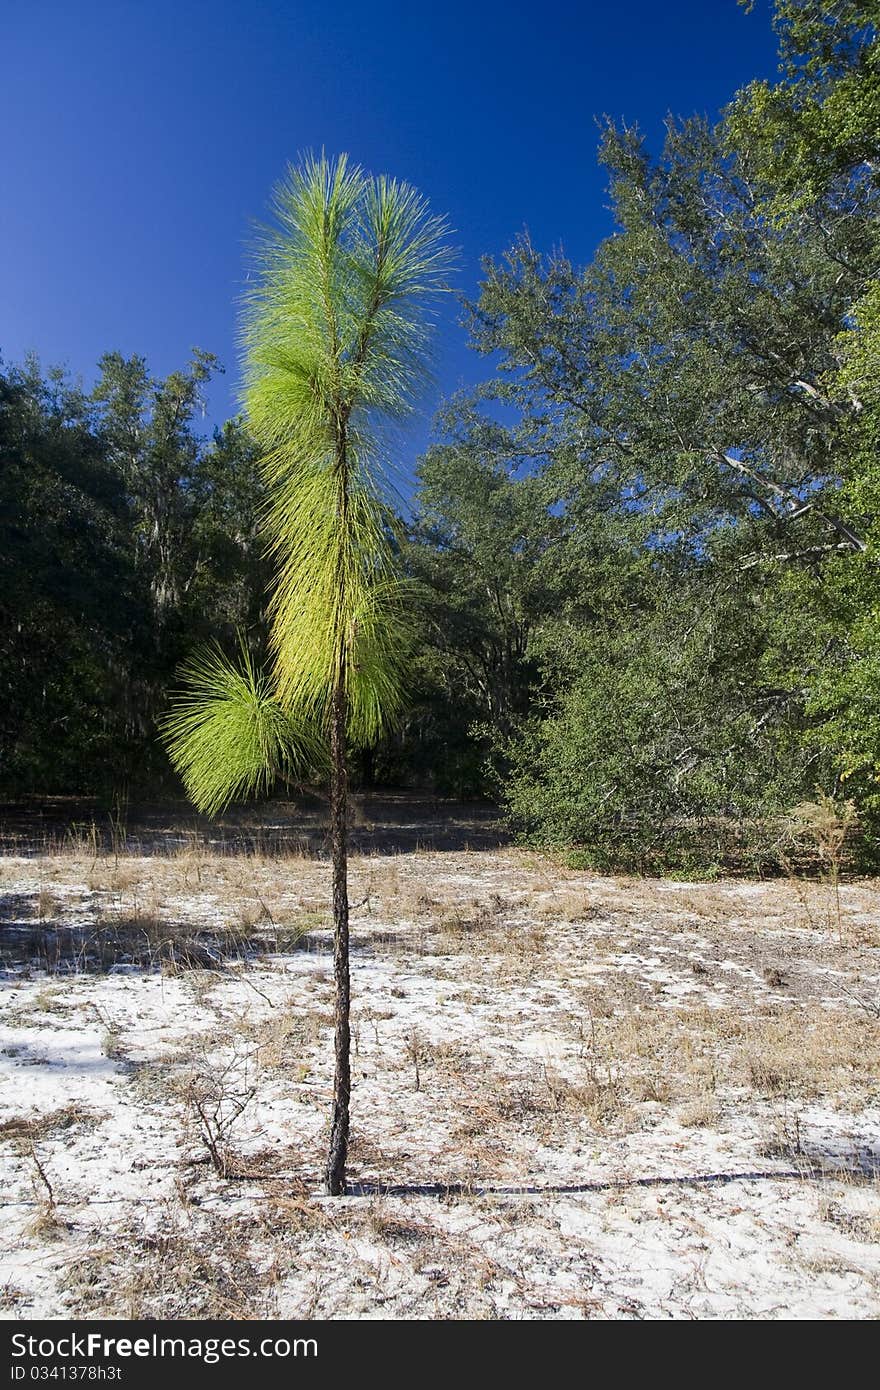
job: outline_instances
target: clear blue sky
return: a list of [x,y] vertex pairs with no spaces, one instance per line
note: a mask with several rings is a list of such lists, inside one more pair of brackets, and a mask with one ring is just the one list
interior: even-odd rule
[[[6,0],[0,30],[0,92],[4,128],[0,222],[0,353],[9,362],[33,347],[45,363],[63,363],[90,384],[98,355],[109,349],[145,354],[157,375],[184,363],[192,344],[217,352],[228,369],[210,394],[210,420],[218,422],[236,409],[235,311],[250,223],[264,214],[270,188],[289,160],[308,148],[348,152],[367,168],[413,181],[453,223],[462,255],[459,288],[474,293],[482,253],[499,254],[525,225],[539,248],[561,243],[572,258],[584,262],[610,227],[603,173],[596,164],[596,117],[605,113],[639,123],[657,145],[665,112],[714,114],[747,79],[776,71],[768,0],[747,16],[733,0],[557,0],[551,4],[513,0],[414,0],[23,0]],[[438,391],[445,395],[482,373],[450,306],[439,340]],[[411,436],[416,446],[428,436],[424,423]]]

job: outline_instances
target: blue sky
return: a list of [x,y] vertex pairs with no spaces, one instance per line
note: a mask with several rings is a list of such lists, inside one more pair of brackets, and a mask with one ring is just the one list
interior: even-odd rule
[[[437,4],[329,0],[8,0],[0,33],[0,89],[5,137],[0,208],[0,353],[9,362],[33,347],[45,363],[63,363],[90,383],[98,355],[109,349],[145,354],[157,375],[183,364],[193,344],[218,353],[228,371],[209,391],[209,424],[237,409],[236,310],[250,225],[264,214],[271,184],[302,150],[346,151],[367,168],[409,179],[449,217],[462,255],[457,288],[475,293],[482,253],[500,254],[525,225],[540,249],[561,243],[573,259],[584,262],[611,226],[602,172],[596,164],[596,118],[605,113],[639,123],[656,146],[666,112],[715,114],[745,80],[776,71],[768,0],[746,16],[734,0],[520,3],[515,0],[443,0]],[[480,378],[485,366],[468,350],[451,301],[438,340],[437,397]],[[423,446],[429,427],[423,419],[409,436],[411,449]]]

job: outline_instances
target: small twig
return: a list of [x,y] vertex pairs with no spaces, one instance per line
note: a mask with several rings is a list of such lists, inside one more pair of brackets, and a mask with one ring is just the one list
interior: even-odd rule
[[250,988],[254,990],[273,1010],[277,1006],[266,993],[260,989],[250,980],[244,971],[240,977],[244,983],[248,984]]
[[56,1208],[54,1193],[52,1186],[45,1169],[38,1156],[36,1150],[33,1140],[31,1140],[30,1147],[30,1155],[35,1166],[37,1175],[47,1191],[47,1208],[49,1216],[54,1216]]

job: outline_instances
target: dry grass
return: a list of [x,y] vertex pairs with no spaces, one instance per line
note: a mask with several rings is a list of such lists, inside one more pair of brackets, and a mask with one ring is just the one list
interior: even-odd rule
[[[365,1194],[340,1204],[316,1198],[331,1087],[332,994],[326,864],[312,859],[211,854],[195,841],[173,856],[138,859],[72,852],[35,862],[0,860],[0,879],[31,921],[74,922],[105,937],[132,923],[156,948],[132,976],[18,977],[6,1000],[6,1021],[19,1035],[0,1061],[76,1087],[89,1072],[58,1066],[53,1034],[86,1039],[109,1101],[105,1109],[72,1093],[30,1114],[13,1105],[0,1122],[11,1184],[30,1204],[18,1228],[31,1253],[46,1248],[45,1285],[65,1315],[129,1317],[539,1316],[748,1315],[753,1284],[771,1272],[808,1313],[820,1291],[851,1287],[857,1315],[880,1309],[874,1264],[880,1201],[870,1178],[880,1047],[880,887],[869,882],[837,885],[832,903],[826,884],[719,882],[705,885],[590,876],[520,852],[355,857],[352,862],[354,1124],[350,1172]],[[629,1179],[767,1169],[765,1188],[723,1196],[697,1187],[659,1198]],[[735,1234],[744,1222],[754,1261],[741,1279],[724,1264],[705,1285],[693,1270],[725,1249],[729,1221]],[[117,1171],[128,1178],[100,1221],[86,1202],[97,1171],[112,1188]],[[40,1300],[0,1267],[0,1300],[19,1314]],[[663,1297],[639,1287],[670,1266],[678,1273]],[[208,969],[195,948],[223,943],[222,968]],[[803,1188],[774,1185],[771,1174],[794,1168],[805,1173]],[[31,1152],[35,1145],[53,1192],[39,1194]],[[131,1206],[131,1188],[161,1197]],[[388,1182],[409,1185],[409,1193],[374,1191]],[[515,1200],[491,1189],[537,1189]],[[814,1244],[798,1254],[803,1228]]]
[[[246,1218],[231,1226],[227,1223],[213,1222],[207,1239],[204,1221],[198,1234],[174,1229],[147,1234],[135,1224],[116,1230],[113,1242],[69,1263],[60,1286],[83,1316],[140,1319],[204,1318],[217,1320],[271,1318],[278,1312],[272,1294],[279,1277],[275,1267],[264,1268],[248,1247]],[[170,1220],[177,1225],[176,1212]]]
[[100,1113],[76,1104],[69,1104],[54,1110],[43,1113],[35,1112],[8,1115],[0,1119],[0,1143],[9,1143],[22,1152],[28,1152],[35,1143],[54,1138],[74,1129],[94,1128],[106,1117]]

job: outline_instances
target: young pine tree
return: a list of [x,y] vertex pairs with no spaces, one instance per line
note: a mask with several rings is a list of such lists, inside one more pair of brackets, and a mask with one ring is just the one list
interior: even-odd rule
[[427,311],[449,265],[445,225],[411,186],[321,157],[290,171],[274,190],[274,222],[258,244],[256,274],[243,311],[246,413],[259,444],[270,501],[265,526],[276,572],[269,600],[272,660],[268,674],[259,673],[244,650],[237,665],[215,650],[195,658],[164,727],[171,757],[195,804],[213,814],[235,797],[266,790],[276,775],[297,775],[320,764],[329,769],[335,978],[335,1084],[326,1180],[330,1194],[344,1192],[350,1105],[350,998],[347,872],[347,746],[374,740],[400,708],[408,630],[405,586],[395,568],[390,522],[388,468],[382,445],[387,426],[412,411],[425,375],[430,324]]

